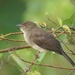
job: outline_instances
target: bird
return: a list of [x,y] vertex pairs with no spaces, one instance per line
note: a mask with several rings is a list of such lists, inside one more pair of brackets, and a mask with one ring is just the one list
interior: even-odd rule
[[31,21],[26,21],[21,24],[17,26],[20,26],[20,29],[23,33],[25,41],[27,42],[29,46],[30,46],[36,50],[39,50],[41,52],[48,51],[52,51],[57,53],[61,55],[67,59],[72,66],[75,66],[75,64],[72,60],[64,51],[61,46],[59,41],[54,37],[52,33],[49,32],[44,30],[36,25],[37,24]]

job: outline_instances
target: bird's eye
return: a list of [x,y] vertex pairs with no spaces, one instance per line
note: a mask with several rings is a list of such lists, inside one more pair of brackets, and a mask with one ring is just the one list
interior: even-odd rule
[[27,24],[24,24],[25,27],[27,27]]
[[27,24],[24,25],[27,26]]

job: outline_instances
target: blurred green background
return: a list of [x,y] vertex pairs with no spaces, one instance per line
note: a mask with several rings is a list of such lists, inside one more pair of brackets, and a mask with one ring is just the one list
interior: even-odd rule
[[[25,21],[30,20],[34,22],[38,22],[43,21],[46,23],[47,23],[48,26],[52,28],[56,28],[57,27],[46,18],[45,13],[48,12],[48,14],[46,15],[50,16],[48,17],[58,24],[57,16],[58,17],[63,21],[63,24],[66,24],[70,26],[75,27],[75,1],[73,0],[69,1],[71,0],[0,0],[0,35],[2,35],[13,32],[17,32],[21,30],[17,29],[16,25],[19,24],[20,24]],[[25,63],[20,60],[14,53],[15,52],[7,52],[5,53],[0,53],[0,75],[21,75],[22,70],[24,70],[29,64],[25,62]],[[68,67],[72,68],[72,67],[68,61],[63,57],[55,53],[49,52],[47,52],[45,56],[45,54],[41,54],[39,59],[35,61],[37,62],[35,63],[48,64],[57,66]],[[67,70],[52,68],[37,66],[33,66],[31,70],[32,71],[37,71],[42,75],[67,75],[70,71],[71,70]],[[30,48],[28,49],[24,49],[17,51],[16,52],[20,57],[26,60],[31,61],[35,58],[35,55],[37,51],[33,50],[35,49]],[[18,42],[6,41],[0,40],[0,50],[3,49],[7,48],[14,47],[22,45],[27,45],[23,42],[19,43]],[[14,35],[7,37],[7,38],[22,40],[24,40],[23,35]],[[68,54],[73,60],[75,63],[75,56],[70,55],[67,49],[62,45],[64,49],[65,49]],[[70,49],[74,51],[75,50],[74,45],[70,44],[68,45],[67,45]],[[60,37],[63,39],[61,40],[65,41],[67,40],[66,37],[66,35],[64,35]],[[74,72],[70,75],[75,75],[75,72]]]

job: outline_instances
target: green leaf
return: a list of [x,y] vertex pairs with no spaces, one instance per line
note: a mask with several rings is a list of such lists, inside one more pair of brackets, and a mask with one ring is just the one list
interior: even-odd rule
[[70,34],[71,36],[71,31],[69,27],[66,25],[61,26],[66,29]]
[[72,37],[73,37],[72,34],[70,38],[70,36],[67,35],[66,37],[68,42],[71,44],[74,44],[74,42],[71,37]]
[[34,71],[34,75],[41,75],[38,71]]
[[42,52],[39,56],[39,58],[37,59],[40,63],[44,57],[46,53],[47,52]]
[[62,21],[58,16],[57,18],[60,26],[62,26]]
[[11,56],[14,60],[19,66],[22,70],[25,70],[26,66],[26,65],[23,61],[13,54],[11,54]]
[[29,71],[27,75],[41,75],[38,71],[34,71],[34,72],[31,71],[30,73]]

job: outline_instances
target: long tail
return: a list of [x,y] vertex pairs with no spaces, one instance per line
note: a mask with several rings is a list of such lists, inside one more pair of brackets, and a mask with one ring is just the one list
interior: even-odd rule
[[75,64],[69,56],[63,51],[62,50],[62,55],[70,62],[72,66],[75,66]]

